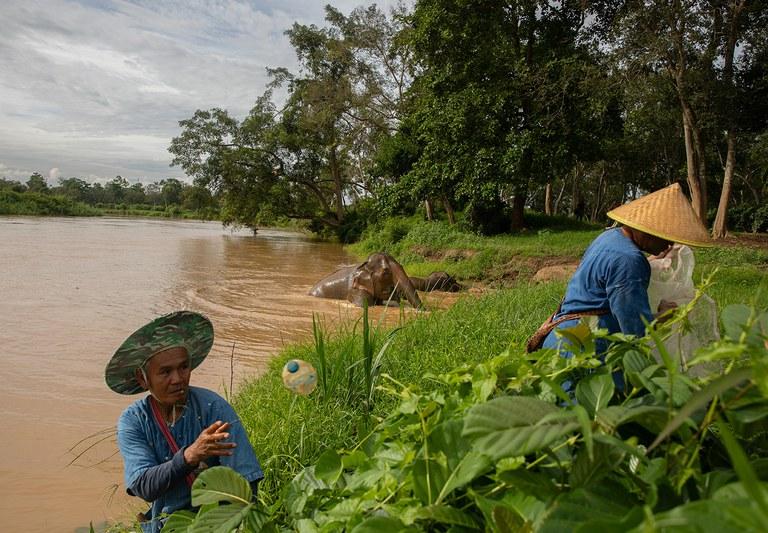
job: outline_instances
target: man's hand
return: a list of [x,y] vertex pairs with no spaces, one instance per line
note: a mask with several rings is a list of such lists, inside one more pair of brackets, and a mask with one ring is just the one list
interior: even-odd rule
[[207,428],[203,430],[194,443],[187,447],[184,451],[184,459],[187,464],[195,468],[203,461],[209,457],[220,456],[231,456],[233,452],[231,450],[236,447],[236,443],[230,442],[223,442],[231,436],[227,431],[230,427],[230,423],[226,422],[216,421]]
[[656,317],[659,323],[662,323],[668,320],[672,317],[672,311],[678,307],[677,304],[671,301],[661,300],[658,307],[658,311]]

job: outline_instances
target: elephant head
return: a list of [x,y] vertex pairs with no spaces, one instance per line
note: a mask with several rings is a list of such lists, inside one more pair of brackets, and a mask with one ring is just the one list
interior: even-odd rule
[[369,303],[385,302],[391,299],[395,301],[399,300],[400,295],[404,296],[414,308],[421,308],[422,304],[414,286],[402,267],[394,258],[384,253],[375,253],[370,255],[366,261],[357,267],[352,277],[350,300],[359,305],[363,303],[357,300],[367,299]]

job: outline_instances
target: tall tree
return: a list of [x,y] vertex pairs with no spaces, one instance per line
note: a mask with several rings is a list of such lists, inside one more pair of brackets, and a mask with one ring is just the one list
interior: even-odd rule
[[47,192],[49,188],[46,180],[39,172],[34,172],[29,178],[26,184],[27,190],[30,192],[36,192],[38,193]]
[[[407,83],[395,48],[396,25],[375,8],[358,8],[348,18],[329,6],[326,10],[330,25],[325,28],[296,24],[286,32],[298,56],[300,68],[296,74],[282,68],[271,69],[273,83],[242,123],[223,110],[197,111],[193,118],[181,122],[183,133],[172,141],[170,149],[174,156],[173,164],[180,165],[201,184],[221,193],[226,221],[255,225],[260,217],[279,215],[300,218],[311,218],[323,225],[337,227],[344,223],[347,204],[359,195],[371,193],[368,170],[376,135],[393,127],[397,114],[398,84]],[[279,86],[287,87],[288,95],[285,105],[278,110],[272,100],[272,90]],[[383,72],[392,74],[385,84]],[[389,66],[381,64],[385,57]]]
[[421,0],[417,3],[413,17],[413,39],[416,56],[423,70],[415,84],[417,102],[413,114],[423,152],[413,171],[425,190],[473,204],[496,202],[502,197],[512,197],[512,224],[515,229],[523,225],[523,211],[531,184],[546,181],[547,175],[570,165],[566,160],[577,156],[586,137],[599,128],[587,126],[579,112],[588,110],[586,106],[572,105],[588,94],[582,82],[589,64],[585,49],[579,49],[578,36],[585,17],[579,1],[516,0],[512,1]]

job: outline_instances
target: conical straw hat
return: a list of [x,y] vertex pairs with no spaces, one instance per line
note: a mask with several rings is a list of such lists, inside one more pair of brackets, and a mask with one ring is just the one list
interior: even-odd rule
[[624,225],[673,242],[694,246],[712,246],[708,232],[695,213],[691,205],[685,196],[679,184],[676,183],[607,212],[608,217]]

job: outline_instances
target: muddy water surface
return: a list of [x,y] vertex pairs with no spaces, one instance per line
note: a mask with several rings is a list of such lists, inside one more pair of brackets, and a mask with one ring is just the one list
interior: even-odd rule
[[210,316],[217,335],[211,355],[193,375],[193,383],[223,392],[233,379],[235,390],[241,381],[265,371],[267,361],[287,342],[310,337],[313,311],[341,320],[355,312],[347,304],[307,297],[306,293],[313,283],[342,264],[354,262],[339,246],[312,242],[297,234],[265,230],[254,236],[248,231],[231,231],[216,223],[116,219],[0,218],[0,413],[3,428],[0,435],[0,531],[72,531],[123,516],[144,507],[123,492],[121,461],[116,448],[113,429],[118,415],[136,397],[123,397],[109,391],[104,384],[103,369],[110,356],[127,335],[157,315],[179,309],[192,309]]

